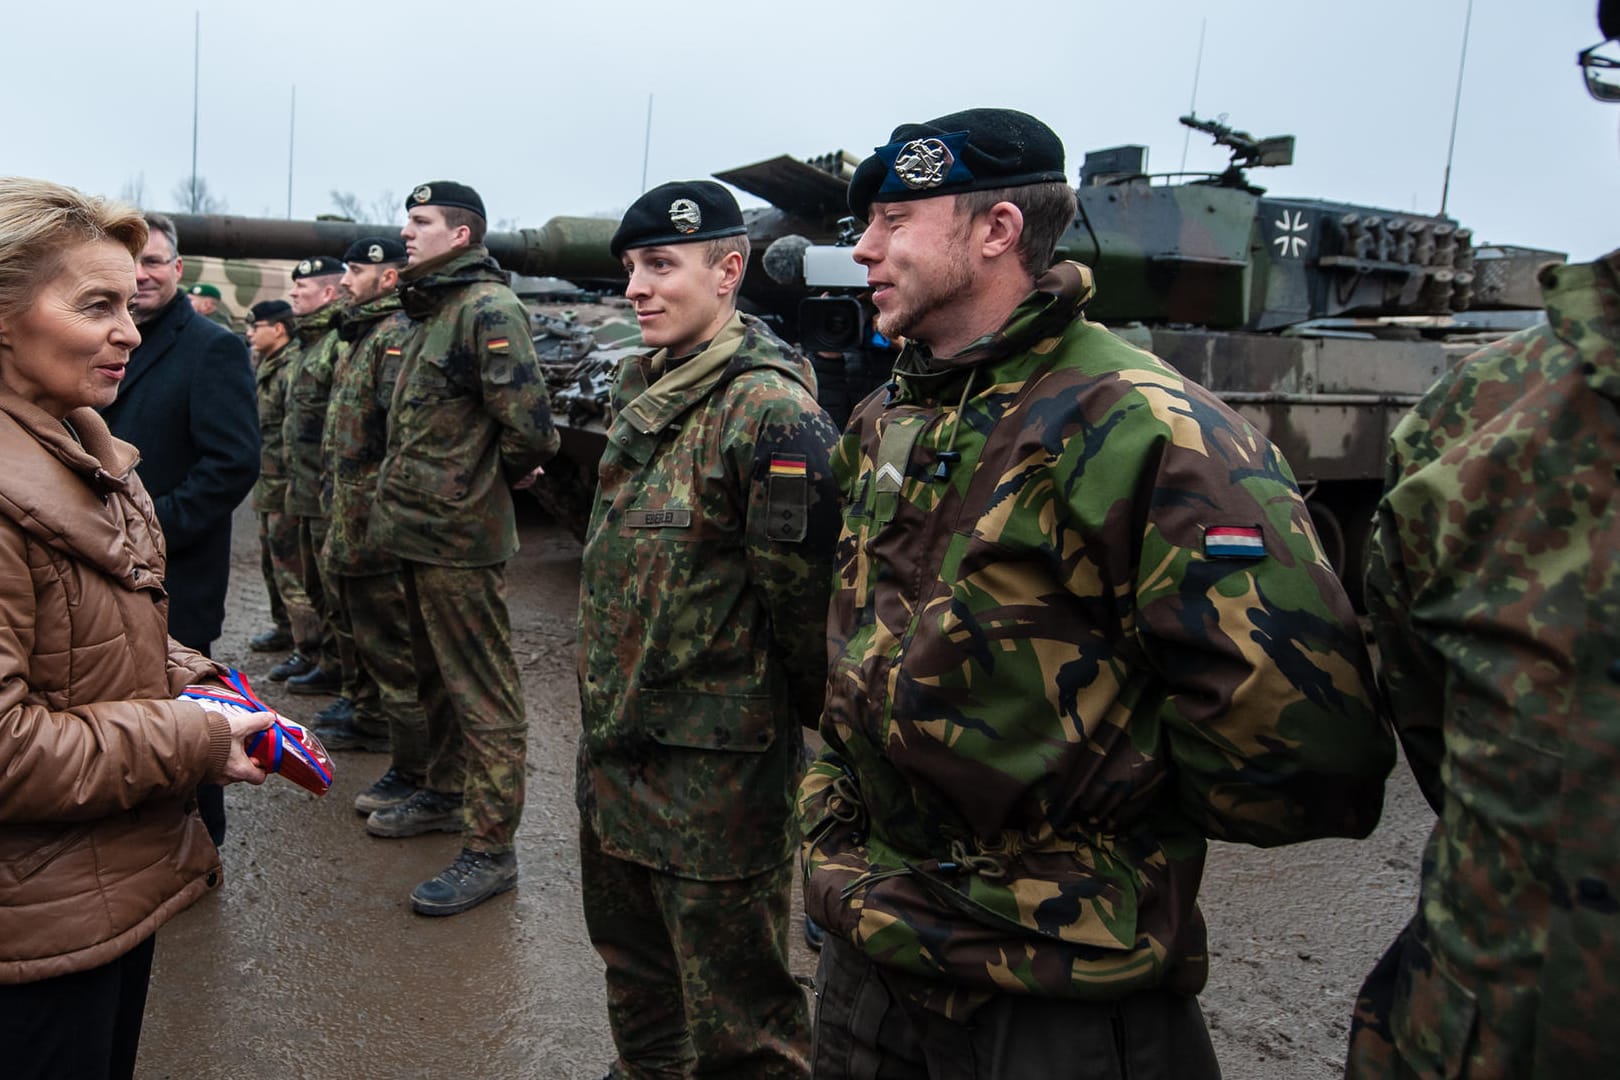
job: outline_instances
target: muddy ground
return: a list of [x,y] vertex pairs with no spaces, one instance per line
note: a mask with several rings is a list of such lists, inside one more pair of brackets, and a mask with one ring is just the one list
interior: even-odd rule
[[[333,790],[320,800],[281,780],[228,789],[229,831],[223,854],[227,883],[160,931],[138,1073],[144,1078],[260,1080],[366,1078],[597,1079],[612,1059],[598,961],[587,940],[580,908],[572,782],[577,703],[572,664],[579,547],[563,531],[538,520],[524,524],[522,551],[507,572],[513,625],[530,723],[527,806],[519,836],[522,880],[519,889],[453,919],[426,919],[410,912],[407,893],[454,858],[459,842],[447,833],[391,842],[368,837],[350,801],[387,767],[383,755],[339,753]],[[1202,1001],[1227,1080],[1315,1080],[1339,1076],[1350,1006],[1361,979],[1415,907],[1417,863],[1431,817],[1402,766],[1392,780],[1384,823],[1365,843],[1326,842],[1274,851],[1214,845],[1202,895],[1212,943],[1212,977]],[[275,707],[304,720],[330,699],[292,697],[262,677],[276,658],[248,652],[246,639],[268,623],[251,514],[237,513],[229,617],[214,655],[246,671]],[[812,974],[814,957],[796,941],[795,970]]]

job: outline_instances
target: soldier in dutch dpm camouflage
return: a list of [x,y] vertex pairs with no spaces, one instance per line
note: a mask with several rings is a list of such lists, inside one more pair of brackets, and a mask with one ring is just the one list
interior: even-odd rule
[[801,786],[807,911],[829,931],[818,974],[816,1077],[1172,1076],[1192,1080],[1219,1075],[1196,996],[1206,980],[1207,938],[1196,900],[1208,838],[1272,846],[1326,836],[1363,836],[1376,825],[1394,741],[1373,705],[1370,665],[1351,606],[1324,557],[1286,462],[1248,423],[1162,362],[1083,318],[1091,274],[1080,264],[1047,265],[1076,208],[1057,137],[1037,119],[1011,110],[976,109],[901,128],[853,176],[850,208],[869,224],[853,255],[866,269],[881,333],[906,340],[891,386],[858,407],[833,459],[845,506],[829,632],[831,669],[821,730],[828,746]]
[[[366,829],[375,836],[402,837],[435,830],[461,833],[464,849],[442,873],[416,887],[411,898],[415,912],[452,916],[516,885],[515,831],[523,808],[527,728],[505,597],[504,564],[519,547],[511,489],[530,486],[561,441],[552,423],[545,380],[533,347],[528,313],[509,287],[506,275],[481,243],[487,222],[479,193],[455,181],[436,181],[416,187],[406,201],[407,223],[402,231],[409,260],[400,288],[401,306],[414,325],[405,340],[387,414],[386,443],[367,539],[400,559],[419,691],[427,716],[431,755],[422,787],[402,802],[370,813]],[[442,695],[451,707],[433,706]]]
[[[1620,324],[1620,251],[1585,266],[1549,266],[1540,273],[1549,321],[1484,348],[1443,378],[1395,430],[1367,571],[1366,596],[1381,663],[1381,685],[1415,777],[1438,817],[1424,853],[1419,910],[1362,986],[1353,1020],[1347,1076],[1358,1080],[1455,1077],[1470,1080],[1558,1080],[1620,1076],[1620,849],[1612,825],[1620,808]],[[1605,43],[1579,54],[1591,97],[1620,104],[1620,0],[1604,0],[1598,14]]]
[[827,456],[837,434],[818,405],[810,363],[734,305],[750,252],[742,216],[730,192],[712,181],[661,184],[633,203],[610,244],[630,276],[626,291],[650,353],[630,359],[620,370],[582,564],[579,666],[582,725],[578,764],[581,876],[587,927],[606,968],[609,1019],[619,1057],[609,1077],[745,1076],[765,1080],[808,1077],[808,1019],[804,996],[787,967],[796,787],[802,771],[802,728],[816,724],[826,682],[825,621],[839,513]]

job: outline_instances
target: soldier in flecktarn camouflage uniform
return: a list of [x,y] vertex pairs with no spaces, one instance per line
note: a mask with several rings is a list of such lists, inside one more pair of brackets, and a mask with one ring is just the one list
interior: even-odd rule
[[[451,180],[417,186],[406,200],[408,219],[402,233],[409,259],[400,290],[401,304],[414,326],[405,341],[387,415],[386,448],[368,534],[371,544],[400,558],[421,700],[426,711],[431,754],[422,787],[401,803],[371,812],[366,827],[374,836],[401,837],[436,830],[462,833],[464,849],[448,868],[412,891],[413,910],[426,915],[454,915],[514,886],[517,880],[515,834],[523,806],[527,729],[505,598],[504,564],[519,548],[511,489],[530,486],[561,441],[551,420],[546,384],[533,347],[528,313],[481,242],[487,224],[482,201],[474,189]],[[451,707],[435,707],[442,694]]]
[[407,260],[404,245],[396,238],[374,237],[357,240],[346,253],[342,287],[349,301],[338,318],[339,333],[347,346],[335,368],[322,439],[323,510],[327,525],[321,556],[323,577],[331,585],[352,632],[353,666],[345,672],[355,686],[353,715],[320,723],[315,732],[327,749],[392,750],[392,766],[377,783],[356,798],[355,808],[365,814],[400,803],[423,784],[427,765],[426,720],[418,695],[403,582],[398,557],[375,546],[366,536],[386,445],[386,409],[412,323],[402,310],[397,290],[398,275]]
[[833,459],[846,504],[830,630],[831,673],[821,730],[828,746],[801,786],[807,912],[829,931],[818,974],[816,1077],[1217,1077],[1218,1069],[1196,1000],[1208,967],[1205,925],[1196,902],[1208,838],[1267,845],[1368,833],[1377,822],[1394,740],[1373,704],[1370,666],[1351,607],[1322,552],[1286,463],[1261,435],[1202,388],[1083,317],[1091,274],[1074,262],[1043,271],[1075,207],[1058,138],[1035,118],[1010,110],[976,109],[899,129],[852,178],[850,207],[869,224],[853,255],[866,266],[881,333],[906,339],[893,386],[859,405]]
[[620,372],[582,566],[579,667],[583,725],[578,766],[583,902],[591,940],[605,962],[609,1016],[619,1056],[610,1077],[808,1077],[807,1003],[789,970],[787,949],[793,853],[797,845],[793,798],[802,770],[802,728],[818,722],[826,675],[825,622],[839,512],[827,456],[837,434],[817,404],[811,365],[756,320],[734,310],[749,251],[741,214],[728,191],[712,181],[661,184],[632,204],[611,244],[631,277],[626,290],[651,353],[630,360]]
[[[292,656],[275,666],[268,677],[279,681],[311,670],[315,662],[304,659],[304,652],[318,652],[321,622],[305,591],[299,554],[297,522],[286,512],[287,469],[283,435],[289,372],[300,350],[294,332],[297,318],[287,301],[276,300],[257,303],[250,310],[249,336],[255,366],[256,398],[261,441],[260,475],[252,491],[252,504],[259,517],[262,567],[276,629],[257,636],[251,644],[256,651],[276,651],[290,644],[294,649]],[[285,619],[287,637],[280,633]]]
[[321,506],[322,476],[321,442],[334,372],[346,347],[338,333],[337,318],[345,303],[339,286],[346,264],[335,258],[320,256],[303,260],[294,268],[291,303],[299,318],[296,329],[300,347],[295,361],[288,368],[287,402],[282,437],[286,458],[287,512],[296,519],[305,591],[322,621],[318,655],[304,655],[315,667],[287,679],[288,690],[302,694],[325,694],[346,691],[335,709],[317,714],[319,720],[352,715],[352,686],[345,685],[343,655],[352,649],[348,628],[335,591],[322,578],[319,556],[328,523]]
[[[1381,660],[1381,684],[1417,782],[1439,816],[1425,850],[1419,910],[1363,985],[1351,1030],[1349,1078],[1467,1078],[1471,1080],[1593,1080],[1620,1074],[1620,845],[1613,828],[1620,802],[1620,309],[1620,251],[1589,265],[1547,267],[1541,275],[1549,322],[1489,346],[1444,377],[1393,433],[1385,496],[1379,507],[1367,574],[1367,599]],[[1620,103],[1620,47],[1582,54],[1593,97]],[[1606,38],[1620,37],[1620,0],[1599,9]]]

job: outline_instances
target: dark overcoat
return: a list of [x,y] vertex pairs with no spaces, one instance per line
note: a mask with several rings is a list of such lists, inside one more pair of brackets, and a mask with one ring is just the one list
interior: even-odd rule
[[112,433],[140,449],[139,473],[154,501],[168,551],[169,626],[171,637],[191,647],[204,650],[221,633],[230,557],[230,524],[233,511],[251,489],[259,470],[259,440],[254,382],[246,348],[239,337],[194,312],[185,294],[179,294],[153,319],[139,327],[143,342],[134,350],[116,401],[102,411]]

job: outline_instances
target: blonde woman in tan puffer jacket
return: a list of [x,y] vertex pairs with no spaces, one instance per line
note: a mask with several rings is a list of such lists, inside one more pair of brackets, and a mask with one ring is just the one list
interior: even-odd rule
[[156,928],[221,881],[220,858],[194,808],[198,782],[260,782],[265,775],[243,752],[243,738],[268,724],[269,713],[232,721],[174,697],[187,684],[212,679],[223,669],[168,639],[162,539],[151,501],[135,473],[137,450],[111,436],[94,408],[112,402],[138,335],[128,312],[147,229],[136,211],[41,181],[0,177],[0,1061],[7,1077],[128,1077],[133,1071]]

